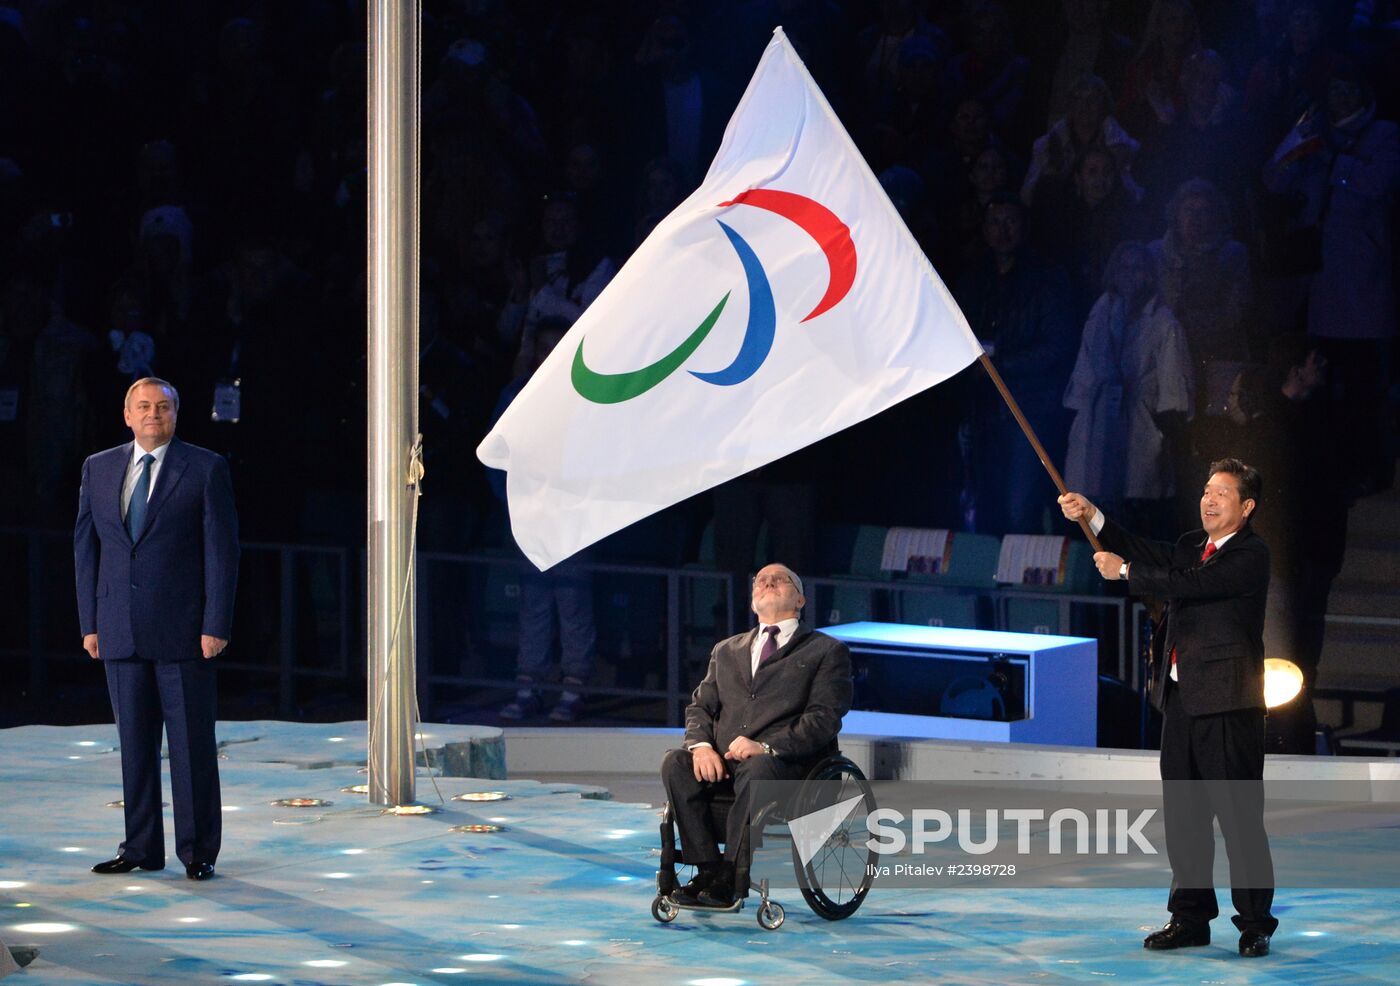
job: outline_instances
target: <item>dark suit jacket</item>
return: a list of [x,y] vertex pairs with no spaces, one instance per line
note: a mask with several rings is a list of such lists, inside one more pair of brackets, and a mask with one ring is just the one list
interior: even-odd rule
[[724,640],[714,647],[706,677],[698,686],[687,709],[685,746],[707,741],[722,755],[740,735],[769,744],[783,760],[808,763],[837,752],[836,738],[852,700],[851,661],[846,645],[801,623],[790,641],[751,675],[751,652],[758,628]]
[[237,521],[228,465],[220,455],[173,438],[149,498],[144,528],[133,545],[121,515],[121,492],[132,451],[131,442],[90,456],[83,464],[79,507],[74,536],[77,600],[82,635],[97,633],[101,659],[116,660],[134,657],[163,662],[201,659],[200,635],[230,638],[239,551]]
[[1166,599],[1166,617],[1153,640],[1151,691],[1154,706],[1162,710],[1173,647],[1177,652],[1180,699],[1187,714],[1197,716],[1265,706],[1263,691],[1263,627],[1270,572],[1269,549],[1247,524],[1203,564],[1199,560],[1208,538],[1202,529],[1182,536],[1175,545],[1136,537],[1107,519],[1099,536],[1104,546],[1129,561],[1129,588],[1134,594]]

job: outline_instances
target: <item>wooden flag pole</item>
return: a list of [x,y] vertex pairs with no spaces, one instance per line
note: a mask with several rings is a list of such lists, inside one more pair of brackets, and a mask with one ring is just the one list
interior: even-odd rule
[[[1047,471],[1062,496],[1069,492],[1059,472],[1054,465],[1016,401],[991,361],[990,357],[984,351],[979,358],[981,364],[997,388],[1034,450],[1041,463]],[[1078,523],[1086,537],[1096,552],[1105,550],[1090,527],[1089,519],[1081,518]]]

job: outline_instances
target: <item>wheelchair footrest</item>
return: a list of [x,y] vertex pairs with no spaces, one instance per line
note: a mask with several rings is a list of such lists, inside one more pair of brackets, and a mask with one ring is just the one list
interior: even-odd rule
[[673,905],[681,909],[697,913],[733,913],[742,909],[744,905],[744,899],[735,900],[730,906],[724,908],[704,906],[690,905],[677,902],[672,899]]

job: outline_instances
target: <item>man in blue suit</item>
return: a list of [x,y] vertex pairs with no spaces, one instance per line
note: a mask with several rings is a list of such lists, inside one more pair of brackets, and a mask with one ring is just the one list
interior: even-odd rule
[[227,647],[232,620],[238,556],[237,520],[228,465],[218,454],[174,439],[180,397],[169,382],[147,377],[131,385],[123,415],[135,441],[90,456],[83,465],[74,543],[78,608],[85,651],[104,662],[121,748],[126,835],[115,858],[92,867],[100,875],[165,868],[160,772],[162,728],[167,733],[177,854],[191,880],[212,878],[221,838],[221,805],[217,763],[215,671],[211,661]]

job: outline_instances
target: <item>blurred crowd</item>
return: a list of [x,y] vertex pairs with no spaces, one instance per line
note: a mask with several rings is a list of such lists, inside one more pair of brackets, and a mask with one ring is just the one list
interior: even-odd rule
[[[1260,522],[1333,509],[1392,483],[1396,309],[1393,237],[1400,153],[1395,126],[1400,7],[1394,0],[673,0],[561,3],[542,0],[426,0],[423,41],[421,416],[427,455],[422,544],[452,550],[506,541],[503,507],[473,453],[501,402],[702,174],[774,25],[782,25],[1074,487],[1152,533],[1173,534],[1191,517],[1205,463],[1228,452],[1259,462],[1269,491]],[[119,406],[130,381],[154,373],[180,387],[180,436],[230,457],[248,539],[357,542],[363,535],[365,420],[366,25],[360,2],[0,0],[0,524],[70,525],[81,458],[123,439]],[[700,528],[712,513],[719,564],[747,571],[759,527],[768,520],[769,552],[802,572],[814,563],[813,531],[828,519],[1029,534],[1052,529],[1053,489],[995,392],[975,367],[949,384],[685,507]]]

